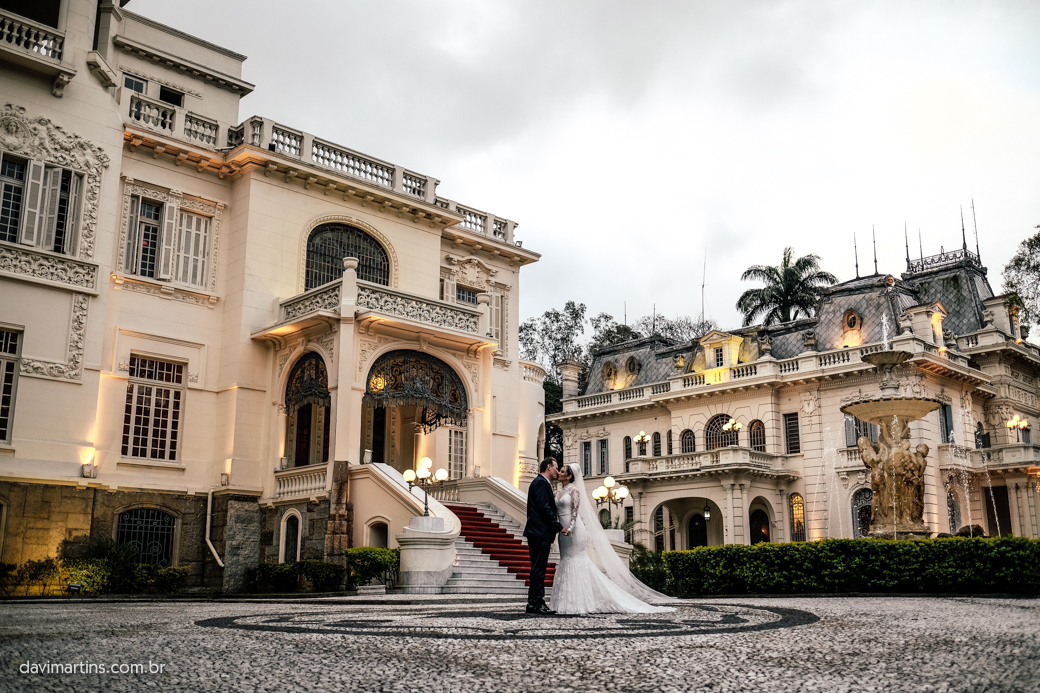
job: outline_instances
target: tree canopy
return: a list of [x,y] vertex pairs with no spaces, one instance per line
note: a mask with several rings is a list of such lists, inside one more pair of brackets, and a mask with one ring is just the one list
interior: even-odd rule
[[1040,314],[1040,229],[1036,233],[1022,241],[1017,251],[1003,270],[1003,277],[1005,292],[1017,296],[1023,315],[1023,322],[1033,322]]
[[793,248],[788,246],[784,251],[782,262],[779,266],[752,265],[741,276],[742,281],[760,281],[766,283],[764,287],[746,290],[735,303],[737,308],[743,315],[743,326],[754,324],[760,317],[765,326],[791,321],[803,317],[812,317],[823,288],[837,283],[837,277],[820,269],[820,257],[812,253],[795,260]]

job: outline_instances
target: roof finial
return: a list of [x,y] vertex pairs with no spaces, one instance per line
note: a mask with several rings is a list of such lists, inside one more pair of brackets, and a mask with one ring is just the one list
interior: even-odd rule
[[856,278],[859,279],[858,258],[858,246],[856,242],[856,237],[854,232],[854,250],[855,264]]
[[919,246],[920,258],[923,262],[923,246],[921,234],[921,230],[919,227]]
[[962,243],[963,243],[962,247],[964,251],[967,251],[966,236],[963,214],[963,208],[961,205],[960,209],[960,213],[962,225]]
[[981,264],[981,254],[979,248],[978,236],[977,229],[977,220],[975,214],[974,203],[972,198],[971,202],[973,217],[973,221],[974,229],[976,244],[977,255],[979,258]]
[[910,271],[911,263],[909,253],[908,240],[907,225],[905,220],[904,223],[904,234],[906,250],[906,254],[907,270]]
[[876,246],[876,236],[873,223],[872,226],[872,232],[873,246],[875,275],[879,274],[878,273],[877,263]]

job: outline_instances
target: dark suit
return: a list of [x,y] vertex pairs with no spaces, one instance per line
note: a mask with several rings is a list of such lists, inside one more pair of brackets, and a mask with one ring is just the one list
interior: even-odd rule
[[524,533],[528,540],[530,562],[531,566],[528,605],[537,607],[543,605],[545,589],[544,584],[549,553],[556,536],[563,528],[558,519],[555,501],[550,482],[540,474],[532,482],[528,490],[527,511],[527,522]]

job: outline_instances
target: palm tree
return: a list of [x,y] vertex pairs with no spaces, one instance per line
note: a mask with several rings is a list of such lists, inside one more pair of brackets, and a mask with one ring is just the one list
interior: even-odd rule
[[743,326],[752,325],[759,316],[764,316],[763,324],[767,326],[813,315],[823,287],[837,283],[837,277],[819,268],[820,257],[812,254],[794,260],[792,246],[784,249],[783,262],[778,266],[752,265],[741,276],[742,281],[765,281],[766,287],[746,290],[738,300],[736,306],[743,314]]

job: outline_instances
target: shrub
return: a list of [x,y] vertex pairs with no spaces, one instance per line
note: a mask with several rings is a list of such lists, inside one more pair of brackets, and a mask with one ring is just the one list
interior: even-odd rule
[[71,558],[62,560],[62,570],[66,583],[77,583],[82,585],[82,593],[92,595],[107,592],[111,581],[111,572],[108,560],[103,558],[84,558],[76,559]]
[[988,539],[952,538],[917,540],[828,540],[779,544],[761,543],[754,546],[730,545],[664,553],[663,558],[677,593],[681,595],[781,593],[888,592],[943,593],[1007,593],[1040,594],[1040,541],[1012,537]]
[[58,573],[57,565],[52,557],[40,560],[29,560],[16,569],[16,577],[18,584],[24,588],[26,597],[34,585],[39,586],[41,595],[46,594],[49,583],[57,577]]
[[339,588],[343,580],[346,570],[346,566],[315,560],[303,560],[296,563],[298,574],[311,582],[317,591],[331,591]]
[[[59,557],[65,570],[69,572],[66,564],[76,565],[78,570],[84,569],[84,565],[91,565],[90,571],[95,572],[101,571],[98,563],[80,564],[69,562],[80,561],[104,561],[108,575],[104,582],[103,591],[110,593],[129,593],[137,591],[137,552],[132,544],[120,544],[110,537],[99,536],[84,542],[81,537],[74,540],[63,540],[58,547]],[[76,579],[71,579],[72,583],[81,581]]]
[[396,583],[400,560],[399,550],[374,547],[356,547],[344,550],[348,573],[348,588],[353,589],[360,585],[367,585],[373,579],[377,578],[389,587]]
[[171,594],[176,592],[190,571],[189,567],[165,567],[155,564],[137,564],[135,568],[134,591],[156,594]]
[[652,589],[661,592],[671,593],[673,588],[669,571],[664,561],[662,552],[649,550],[644,544],[635,541],[630,560],[630,570],[636,578]]
[[0,594],[8,597],[16,586],[16,565],[12,564],[0,563]]
[[256,568],[256,582],[260,589],[270,588],[277,592],[288,592],[295,591],[298,585],[298,574],[294,563],[263,563]]

